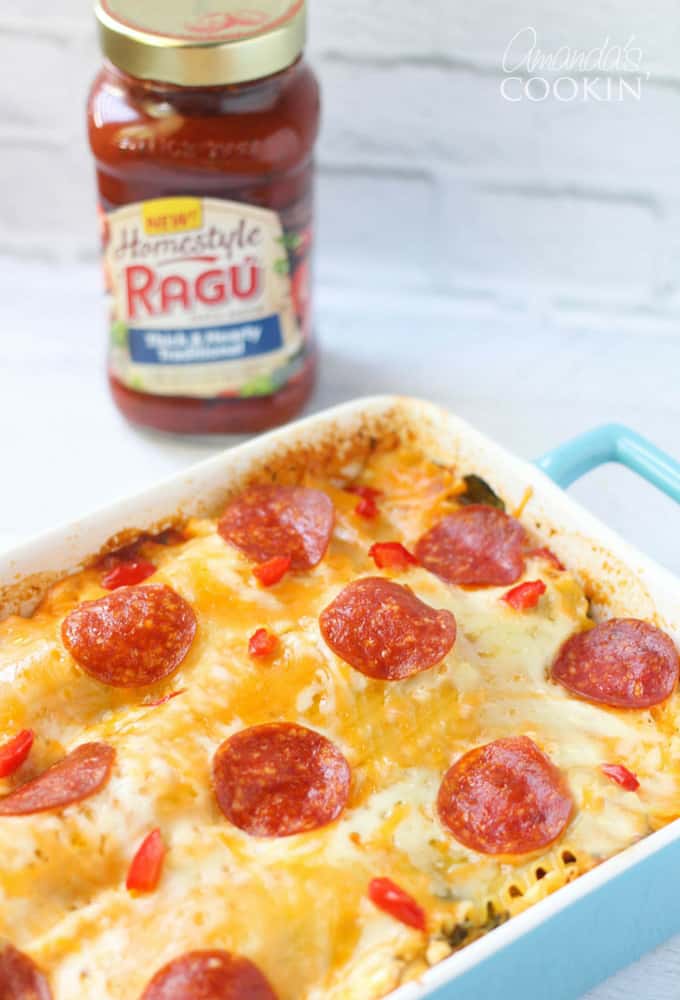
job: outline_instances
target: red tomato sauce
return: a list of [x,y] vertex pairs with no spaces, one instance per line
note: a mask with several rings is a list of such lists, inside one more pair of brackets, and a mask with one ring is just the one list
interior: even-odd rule
[[[209,86],[139,78],[107,59],[92,88],[88,105],[88,133],[96,164],[105,279],[110,305],[109,383],[114,400],[125,416],[136,424],[177,433],[238,433],[259,431],[288,421],[305,405],[315,384],[316,363],[311,316],[311,255],[313,243],[313,150],[319,127],[319,91],[315,75],[293,48],[294,59],[283,70],[253,79]],[[152,39],[145,48],[133,40],[143,54],[150,51],[148,73],[165,71]],[[266,349],[250,342],[253,315],[274,347]],[[118,43],[131,26],[122,18],[109,33]],[[222,229],[207,216],[222,210],[230,212]],[[140,213],[134,223],[118,211],[127,205]],[[271,308],[260,307],[259,299],[272,293],[278,296]],[[195,359],[208,376],[204,385],[197,382]],[[227,352],[245,351],[241,370]],[[169,199],[153,217],[155,199]],[[264,252],[269,228],[273,252]],[[269,358],[277,357],[277,369],[269,372]],[[264,209],[273,214],[263,217],[251,212]],[[234,262],[231,240],[241,256]],[[240,39],[226,39],[233,49]],[[291,15],[302,16],[296,3]]]

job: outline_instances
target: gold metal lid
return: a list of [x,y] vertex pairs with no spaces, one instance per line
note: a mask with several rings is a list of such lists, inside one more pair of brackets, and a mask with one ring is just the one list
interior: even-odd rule
[[282,70],[293,63],[302,51],[306,36],[306,0],[158,0],[95,0],[102,51],[114,65],[134,77],[185,86],[211,86],[232,84],[262,78]]

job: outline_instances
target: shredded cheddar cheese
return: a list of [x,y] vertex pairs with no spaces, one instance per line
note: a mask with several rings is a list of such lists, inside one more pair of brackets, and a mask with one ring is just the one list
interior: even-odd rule
[[[375,1000],[680,813],[680,768],[677,763],[677,694],[661,709],[621,712],[576,699],[549,678],[550,663],[566,638],[591,626],[586,598],[575,578],[538,558],[528,557],[522,580],[542,579],[547,588],[538,605],[522,614],[500,600],[507,587],[463,588],[448,583],[417,565],[378,571],[368,549],[377,541],[400,540],[411,552],[420,535],[456,507],[460,475],[409,451],[375,456],[360,480],[381,491],[375,520],[356,516],[356,496],[326,481],[309,483],[329,494],[337,513],[332,539],[324,560],[308,572],[289,572],[273,587],[258,586],[249,559],[219,536],[213,518],[188,522],[185,541],[172,545],[144,543],[141,554],[158,568],[146,582],[167,584],[192,605],[198,624],[196,639],[174,675],[146,689],[118,689],[98,682],[79,668],[61,639],[61,622],[78,604],[104,596],[101,567],[93,566],[54,586],[31,618],[12,617],[0,625],[0,743],[26,727],[35,731],[35,746],[19,773],[0,781],[0,796],[42,771],[82,742],[103,741],[116,749],[113,777],[100,793],[63,811],[0,819],[0,934],[30,956],[48,978],[55,1000],[135,1000],[157,968],[192,949],[218,948],[246,956],[262,970],[281,1000]],[[353,772],[349,800],[339,818],[326,827],[290,837],[255,838],[228,822],[215,801],[210,764],[219,745],[243,728],[281,721],[296,723],[323,734],[342,752]],[[530,737],[565,775],[576,809],[563,837],[538,855],[498,858],[467,849],[442,826],[435,805],[442,776],[463,753],[489,741],[521,734]],[[320,634],[319,615],[350,581],[378,574],[407,586],[427,605],[452,612],[457,622],[456,644],[440,663],[403,681],[385,683],[363,675],[330,650]],[[427,934],[400,922],[371,903],[366,888],[374,877],[390,878],[427,913]],[[124,883],[136,848],[159,828],[167,853],[154,891],[131,894]],[[604,777],[599,766],[624,761],[641,783],[634,794]],[[278,639],[266,660],[249,655],[249,638],[262,628]]]

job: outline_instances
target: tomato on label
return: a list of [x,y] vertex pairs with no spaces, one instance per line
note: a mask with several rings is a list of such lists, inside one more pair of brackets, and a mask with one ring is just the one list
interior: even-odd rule
[[502,600],[516,610],[521,611],[527,610],[535,607],[541,597],[546,591],[546,586],[544,582],[540,580],[524,582],[511,589],[503,595]]
[[404,924],[421,931],[426,931],[427,921],[425,912],[415,899],[388,878],[374,878],[370,883],[368,889],[369,899],[380,909]]
[[102,587],[108,590],[114,590],[124,586],[131,586],[142,582],[156,572],[156,566],[151,562],[144,560],[134,560],[117,564],[101,579]]
[[248,648],[249,656],[257,658],[265,658],[270,656],[277,650],[279,643],[277,636],[271,633],[265,628],[258,628],[249,639]]
[[253,573],[263,587],[271,586],[279,582],[288,571],[290,569],[292,560],[290,556],[276,556],[260,564],[253,569]]
[[131,863],[126,882],[126,888],[131,891],[142,892],[149,892],[154,890],[160,881],[166,850],[160,829],[156,828],[149,833],[142,842]]
[[369,555],[374,559],[375,563],[378,568],[388,568],[401,569],[418,563],[415,558],[400,542],[379,542],[373,544],[369,550]]
[[296,315],[299,317],[305,316],[309,307],[310,299],[309,276],[309,269],[306,261],[298,266],[294,273],[291,283],[291,292]]
[[308,254],[312,244],[313,238],[313,233],[312,228],[309,226],[299,232],[300,243],[297,249],[298,254]]
[[24,762],[28,757],[34,741],[34,733],[30,730],[24,730],[0,747],[0,778],[8,777],[14,773]]
[[623,765],[617,764],[603,764],[600,769],[604,775],[628,791],[635,791],[640,787],[640,783],[635,774]]

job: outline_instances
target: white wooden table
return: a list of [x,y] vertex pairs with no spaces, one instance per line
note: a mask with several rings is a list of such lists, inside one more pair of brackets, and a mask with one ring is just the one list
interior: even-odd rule
[[[680,337],[553,329],[540,319],[454,311],[445,299],[358,296],[326,289],[321,292],[318,313],[323,347],[321,380],[311,408],[315,410],[356,396],[386,392],[410,393],[447,405],[522,456],[533,457],[566,438],[604,421],[625,421],[679,457],[680,399],[676,384],[680,367]],[[0,418],[2,453],[0,484],[0,548],[130,493],[233,443],[235,439],[189,440],[167,438],[135,430],[121,418],[110,401],[103,373],[104,325],[98,273],[91,265],[66,270],[4,262],[0,270]],[[680,508],[625,470],[610,466],[589,475],[572,492],[586,505],[650,555],[680,574]],[[680,936],[589,994],[587,1000],[677,1000],[680,995]]]

